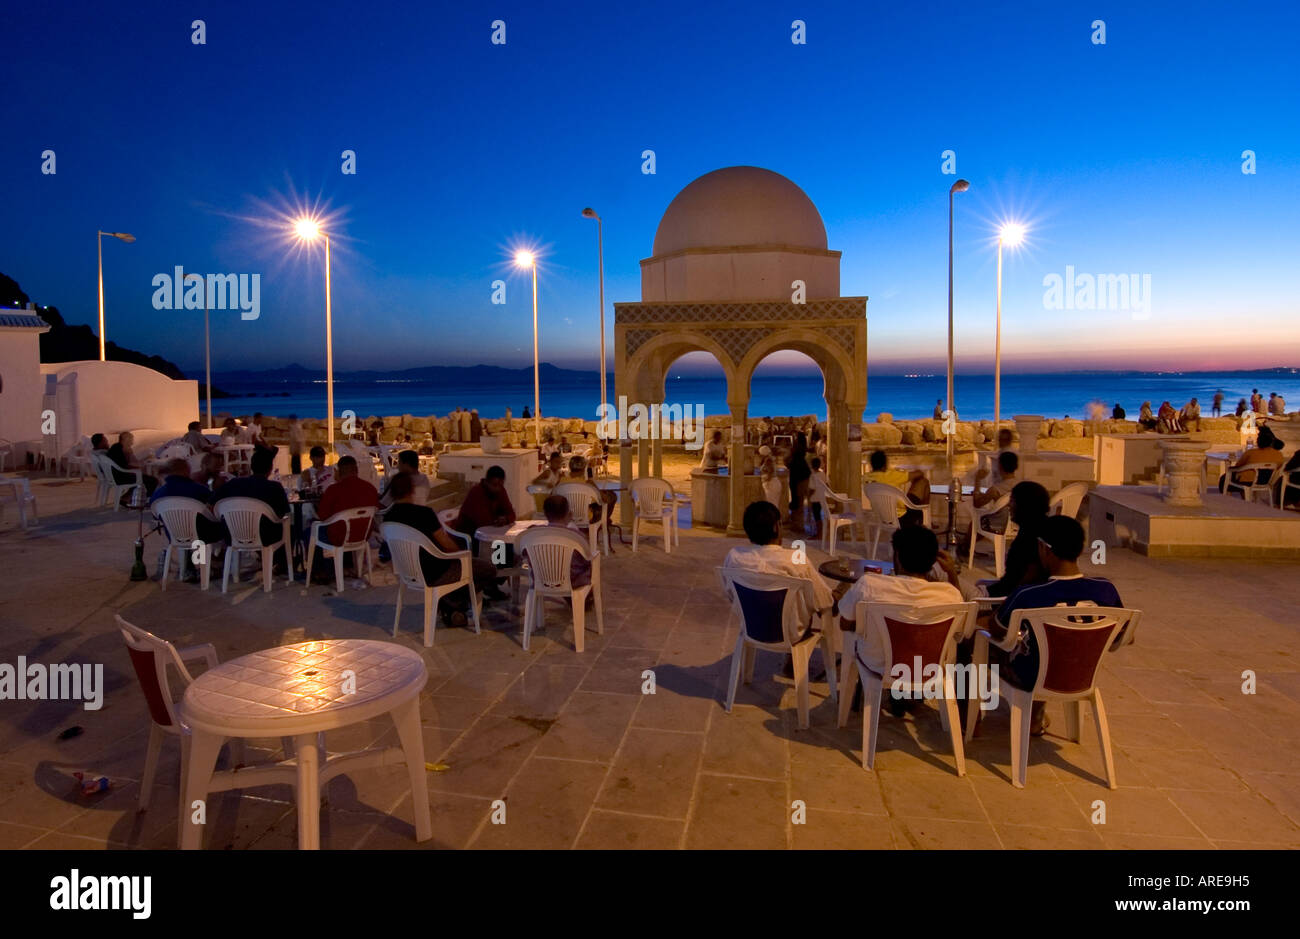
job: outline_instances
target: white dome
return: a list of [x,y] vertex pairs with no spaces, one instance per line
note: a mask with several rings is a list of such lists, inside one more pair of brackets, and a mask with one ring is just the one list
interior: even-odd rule
[[738,166],[715,170],[696,179],[680,191],[664,213],[654,238],[653,255],[657,257],[692,248],[723,248],[756,245],[781,245],[825,251],[828,247],[825,226],[815,205],[797,185],[778,173],[752,166]]

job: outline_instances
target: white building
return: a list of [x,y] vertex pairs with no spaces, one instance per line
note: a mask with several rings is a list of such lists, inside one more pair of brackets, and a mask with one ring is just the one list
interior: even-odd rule
[[26,310],[0,309],[0,446],[4,446],[6,441],[13,446],[10,466],[16,458],[21,463],[25,450],[38,451],[41,437],[43,384],[39,354],[39,337],[51,328],[33,309]]

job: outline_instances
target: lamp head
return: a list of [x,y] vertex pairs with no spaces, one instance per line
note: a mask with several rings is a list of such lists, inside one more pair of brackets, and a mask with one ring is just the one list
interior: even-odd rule
[[586,218],[599,220],[599,216],[593,208],[587,207],[582,210],[582,215]]
[[1015,246],[1019,244],[1024,240],[1025,234],[1025,230],[1024,226],[1017,223],[1007,223],[1002,226],[999,233],[1000,241],[1005,245],[1009,247]]
[[523,268],[532,268],[535,264],[535,257],[531,251],[522,250],[517,252],[514,259],[517,266]]
[[134,235],[127,233],[113,232],[115,233],[111,233],[114,237],[127,243],[133,243],[136,239]]
[[319,223],[314,219],[305,217],[297,220],[294,224],[294,232],[297,237],[304,241],[313,241],[321,234]]
[[964,179],[957,179],[950,188],[950,193],[961,192],[968,191],[970,183]]

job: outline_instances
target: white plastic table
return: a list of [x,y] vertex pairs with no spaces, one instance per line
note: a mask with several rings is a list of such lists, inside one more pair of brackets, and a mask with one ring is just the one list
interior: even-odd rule
[[216,448],[216,452],[222,455],[224,463],[223,467],[225,472],[229,474],[233,465],[237,469],[248,469],[255,446],[251,444],[222,444]]
[[523,532],[533,526],[547,524],[547,519],[521,519],[508,526],[481,526],[475,530],[474,538],[478,541],[490,544],[499,540],[504,542],[512,547],[517,546],[518,539]]
[[[206,801],[210,792],[274,783],[295,784],[300,849],[320,849],[319,788],[337,775],[358,768],[405,763],[409,773],[417,842],[432,838],[418,697],[428,678],[422,656],[402,646],[385,641],[345,639],[306,642],[263,650],[227,662],[202,674],[187,688],[180,706],[181,721],[191,732],[184,744],[179,844],[185,850],[201,847],[202,826],[193,822],[195,801]],[[374,718],[390,713],[402,745],[335,755],[318,752],[318,734]],[[228,738],[278,738],[293,737],[295,754],[284,762],[217,773],[212,772],[221,747]]]

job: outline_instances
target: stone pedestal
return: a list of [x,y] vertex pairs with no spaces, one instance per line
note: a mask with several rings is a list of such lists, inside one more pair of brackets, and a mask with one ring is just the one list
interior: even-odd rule
[[1022,455],[1036,453],[1040,431],[1045,420],[1043,416],[1025,415],[1016,415],[1014,420],[1019,436],[1019,450]]
[[1159,443],[1164,453],[1163,464],[1165,480],[1164,501],[1172,506],[1185,507],[1198,507],[1203,505],[1201,486],[1206,452],[1210,446],[1209,442],[1184,440],[1164,440]]

